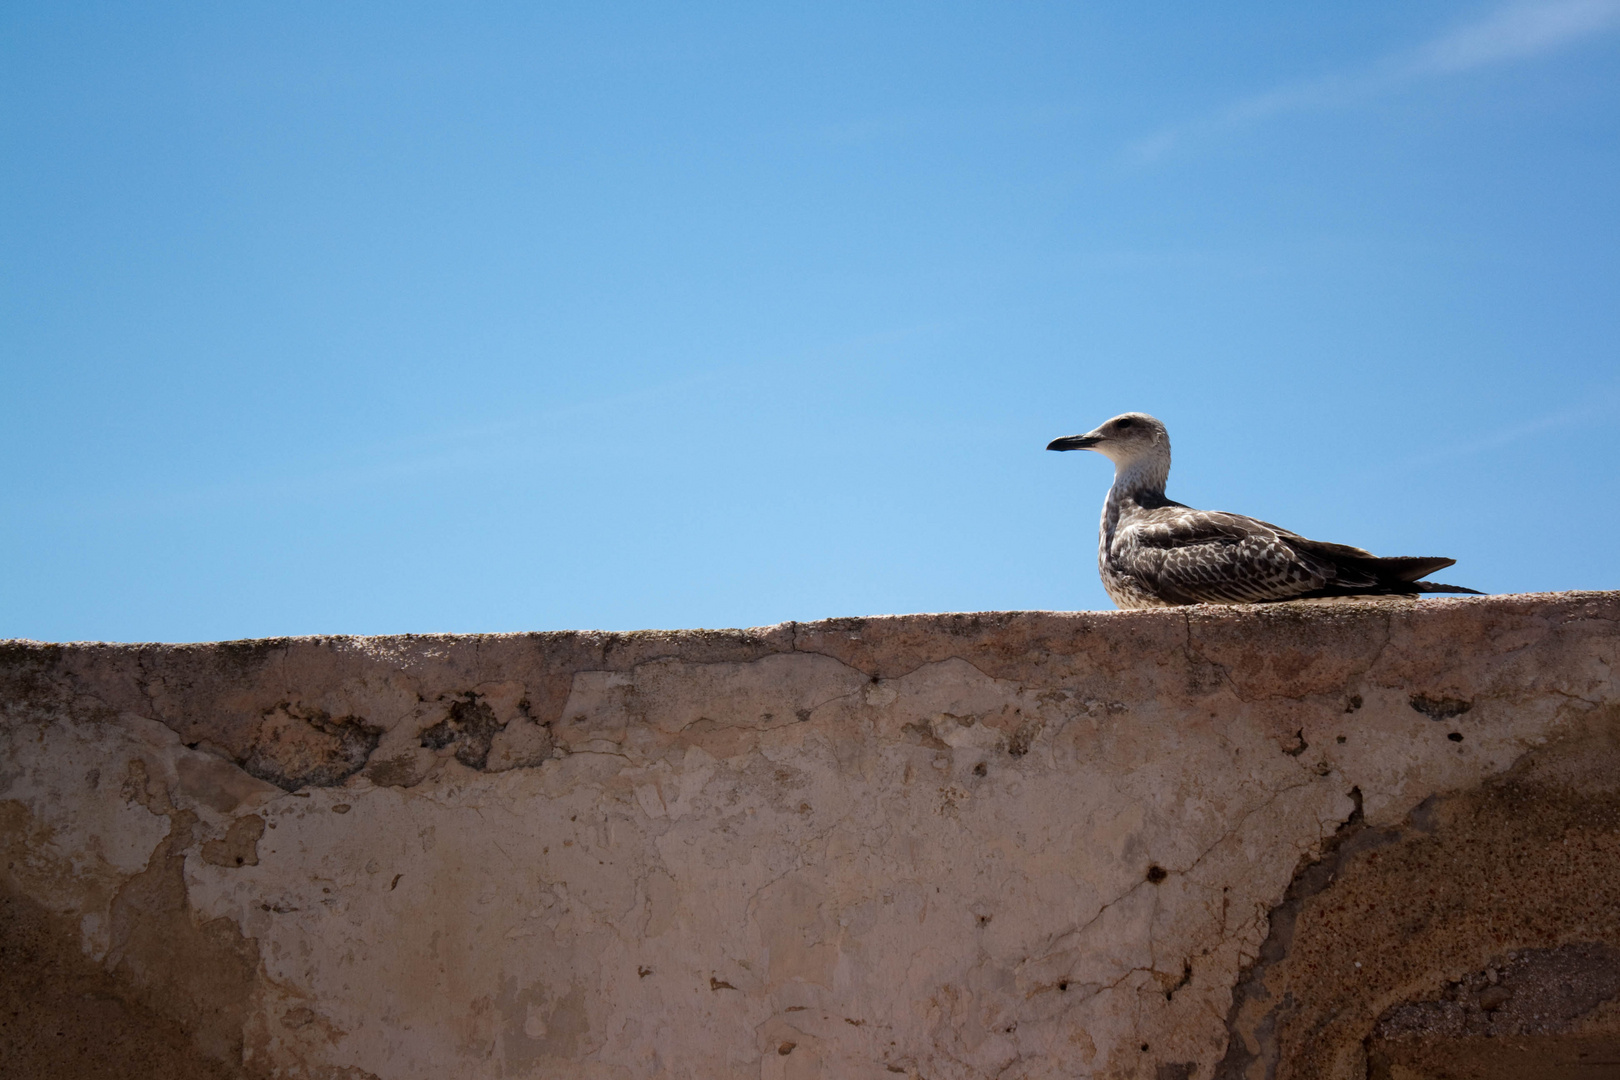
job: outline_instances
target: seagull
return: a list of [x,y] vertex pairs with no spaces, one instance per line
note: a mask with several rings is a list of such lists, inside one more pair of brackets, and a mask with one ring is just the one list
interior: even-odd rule
[[1360,548],[1311,540],[1260,520],[1230,513],[1195,510],[1165,497],[1171,458],[1169,438],[1164,423],[1144,413],[1125,413],[1110,420],[1089,433],[1056,439],[1046,446],[1050,451],[1095,450],[1115,463],[1115,478],[1104,504],[1100,527],[1098,562],[1103,586],[1119,608],[1146,608],[1204,603],[1241,604],[1317,598],[1430,593],[1479,594],[1477,590],[1417,580],[1455,563],[1454,558],[1378,557]]

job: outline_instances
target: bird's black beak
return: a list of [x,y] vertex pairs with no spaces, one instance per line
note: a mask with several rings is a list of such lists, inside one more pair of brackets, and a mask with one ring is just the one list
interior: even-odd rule
[[1101,440],[1100,436],[1087,434],[1059,438],[1049,443],[1046,449],[1050,451],[1063,451],[1089,449],[1097,445]]

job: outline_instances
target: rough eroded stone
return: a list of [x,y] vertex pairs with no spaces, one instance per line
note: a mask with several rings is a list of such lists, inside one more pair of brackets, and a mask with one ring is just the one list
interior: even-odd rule
[[[78,956],[170,1054],[179,1029],[206,1067],[248,1076],[412,1078],[546,1076],[629,1077],[1347,1077],[1419,1067],[1419,1038],[1487,1037],[1533,994],[1526,958],[1620,948],[1619,594],[1585,593],[1408,603],[1392,601],[1107,613],[998,613],[849,619],[740,631],[300,639],[205,646],[0,644],[0,831],[8,902],[29,915],[26,957]],[[1526,1037],[1606,1039],[1619,1015],[1594,976],[1595,1006]]]

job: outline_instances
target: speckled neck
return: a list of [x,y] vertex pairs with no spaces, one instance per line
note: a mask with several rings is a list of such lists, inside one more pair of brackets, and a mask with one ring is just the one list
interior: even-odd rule
[[1144,456],[1116,464],[1116,473],[1110,494],[1119,497],[1145,495],[1163,498],[1170,468],[1170,456],[1167,449],[1163,453]]

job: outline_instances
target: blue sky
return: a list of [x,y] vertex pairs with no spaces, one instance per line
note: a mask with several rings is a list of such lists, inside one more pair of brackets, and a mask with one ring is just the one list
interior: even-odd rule
[[1170,496],[1381,552],[1458,558],[1439,578],[1495,592],[1620,586],[1620,0],[1550,0],[1520,4],[229,4],[9,4],[0,13],[0,576],[0,638],[198,640],[295,634],[722,626],[906,611],[1110,608],[1095,573],[1095,524],[1111,473],[1096,455],[1044,453],[1045,442],[1133,409],[1165,419],[1176,449]]

